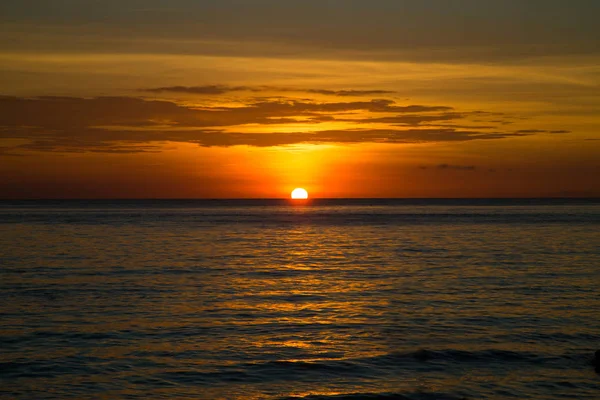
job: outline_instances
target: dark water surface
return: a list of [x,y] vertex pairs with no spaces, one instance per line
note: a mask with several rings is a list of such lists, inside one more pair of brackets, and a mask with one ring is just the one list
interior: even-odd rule
[[232,201],[13,201],[0,203],[0,397],[20,399],[74,398],[146,398],[239,399],[303,397],[310,399],[600,399],[600,377],[591,365],[592,353],[600,347],[600,201],[478,200],[315,200],[303,205],[274,200]]

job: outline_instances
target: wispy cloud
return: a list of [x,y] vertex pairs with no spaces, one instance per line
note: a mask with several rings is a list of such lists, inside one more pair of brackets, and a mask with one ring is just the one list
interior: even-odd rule
[[[199,127],[231,126],[254,123],[259,124],[272,124],[271,119],[287,117],[313,117],[317,119],[332,116],[330,114],[358,111],[366,111],[374,113],[425,113],[452,110],[452,107],[415,105],[401,106],[390,100],[378,100],[347,102],[314,102],[298,100],[278,101],[271,100],[251,103],[240,107],[210,107],[198,108],[181,105],[171,101],[150,100],[128,97],[101,97],[93,98],[49,97],[23,98],[0,96],[0,106],[4,110],[0,115],[0,126],[44,126],[50,128],[115,125],[138,126],[170,125],[174,126]],[[287,122],[297,122],[295,119]]]
[[476,166],[472,165],[455,165],[449,164],[443,163],[445,164],[440,164],[435,167],[438,169],[445,170],[449,169],[454,170],[471,171],[475,171],[476,170]]
[[[0,18],[7,39],[1,43],[4,48],[21,50],[58,49],[69,51],[84,48],[101,52],[112,51],[116,48],[147,54],[200,54],[265,57],[341,58],[345,57],[368,59],[463,61],[476,63],[550,56],[597,55],[599,41],[597,17],[600,7],[597,1],[590,0],[569,2],[560,1],[530,2],[507,0],[501,2],[445,1],[415,2],[397,1],[345,2],[343,7],[323,7],[322,1],[255,1],[251,6],[244,2],[170,1],[167,10],[140,12],[136,2],[106,0],[102,2],[63,1],[59,2],[35,1],[36,13],[30,12],[31,2],[4,2]],[[470,19],[460,12],[468,8]],[[127,35],[123,35],[123,26],[127,26]]]
[[505,133],[498,132],[489,133],[474,131],[447,129],[431,129],[420,129],[398,130],[392,129],[330,130],[315,132],[306,132],[258,134],[220,132],[213,132],[209,135],[201,136],[194,142],[206,147],[217,146],[248,145],[261,147],[291,145],[301,143],[344,143],[348,144],[365,143],[386,143],[390,144],[407,143],[420,143],[443,142],[500,139],[525,135],[521,134]]
[[263,85],[264,86],[240,86],[218,85],[205,85],[203,86],[172,86],[142,89],[141,91],[156,93],[179,93],[205,95],[219,95],[234,92],[246,91],[249,92],[290,92],[316,94],[345,97],[358,96],[367,96],[386,95],[395,93],[394,91],[373,89],[367,90],[358,90],[354,89],[344,90],[316,89],[312,89],[284,87]]
[[239,91],[262,91],[245,86],[212,85],[205,85],[203,86],[175,86],[141,89],[141,91],[157,93],[166,93],[164,92],[177,93],[195,94],[206,95],[217,95]]
[[425,170],[431,169],[442,170],[447,170],[468,171],[474,171],[478,168],[477,167],[473,165],[456,165],[444,163],[443,164],[439,164],[432,167],[424,165],[425,166],[419,166],[420,169]]
[[570,133],[570,131],[566,130],[549,130],[531,129],[527,129],[525,130],[519,130],[515,132],[519,133],[534,134],[542,133],[559,134],[563,134]]
[[[302,143],[343,143],[347,144],[368,143],[424,143],[503,139],[533,135],[553,131],[535,130],[505,131],[499,125],[481,126],[435,124],[458,119],[466,120],[483,112],[461,112],[448,105],[400,105],[391,100],[380,99],[344,102],[319,102],[304,100],[269,100],[254,102],[238,107],[197,107],[164,100],[153,100],[130,97],[106,97],[88,98],[66,97],[38,97],[30,98],[3,96],[0,100],[0,138],[26,140],[26,143],[4,148],[0,154],[13,154],[28,151],[132,153],[158,151],[165,142],[185,142],[207,147],[223,147],[241,145],[264,147],[290,145]],[[274,131],[272,126],[294,124],[301,127],[288,132]],[[441,164],[440,169],[470,169],[475,167]],[[265,128],[260,132],[247,132],[244,128],[250,124]],[[318,125],[336,123],[344,123],[344,129],[331,129],[331,125],[324,125],[320,131]],[[377,124],[378,128],[364,127],[366,123]],[[308,124],[317,129],[301,129]],[[353,113],[353,119],[346,118],[348,113]]]
[[314,93],[327,95],[340,96],[365,96],[384,95],[396,93],[394,91],[380,90],[337,90],[315,89],[307,89],[306,92],[309,93]]
[[339,130],[328,130],[316,132],[254,133],[229,132],[220,130],[164,131],[130,131],[126,130],[110,131],[94,128],[90,128],[83,130],[67,130],[49,135],[41,131],[32,130],[20,133],[19,138],[31,140],[31,143],[15,146],[12,150],[56,151],[61,152],[98,152],[125,153],[157,151],[162,142],[179,142],[194,143],[204,147],[225,147],[243,145],[261,147],[283,146],[297,144],[312,144],[335,143],[349,144],[368,143],[385,143],[390,144],[448,142],[500,139],[525,135],[499,132],[491,133],[449,129],[422,129],[400,130],[389,129]]
[[468,114],[466,113],[458,113],[454,112],[452,113],[443,113],[434,115],[414,114],[399,115],[386,117],[370,118],[366,118],[356,121],[360,123],[377,123],[405,125],[418,125],[424,123],[448,121],[465,118]]

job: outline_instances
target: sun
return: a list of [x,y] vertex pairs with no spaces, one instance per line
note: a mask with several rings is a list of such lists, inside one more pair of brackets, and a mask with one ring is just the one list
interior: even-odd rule
[[301,188],[295,188],[291,193],[291,198],[294,199],[307,199],[308,197],[308,193],[305,189]]

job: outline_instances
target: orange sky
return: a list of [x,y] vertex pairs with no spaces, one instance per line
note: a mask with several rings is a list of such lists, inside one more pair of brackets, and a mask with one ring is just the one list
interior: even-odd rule
[[313,197],[511,197],[600,196],[600,34],[594,17],[600,9],[595,1],[497,2],[460,0],[455,8],[436,0],[426,0],[427,6],[402,1],[252,2],[229,0],[217,3],[184,1],[107,2],[101,7],[68,0],[50,8],[46,2],[31,0],[0,6],[0,88],[0,198],[206,198],[287,197],[294,187],[305,187]]

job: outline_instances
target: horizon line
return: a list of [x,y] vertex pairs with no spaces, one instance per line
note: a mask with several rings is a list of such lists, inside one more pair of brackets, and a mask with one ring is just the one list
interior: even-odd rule
[[297,202],[305,202],[313,200],[562,200],[600,200],[600,195],[598,196],[523,196],[511,197],[507,196],[503,197],[310,197],[307,199],[293,199],[289,197],[174,197],[170,198],[166,197],[99,197],[95,198],[87,197],[41,197],[19,198],[0,198],[0,201],[51,201],[55,200],[62,201],[72,200],[77,201],[133,201],[137,200],[166,201],[215,201],[234,200],[238,201],[261,200],[277,200]]

